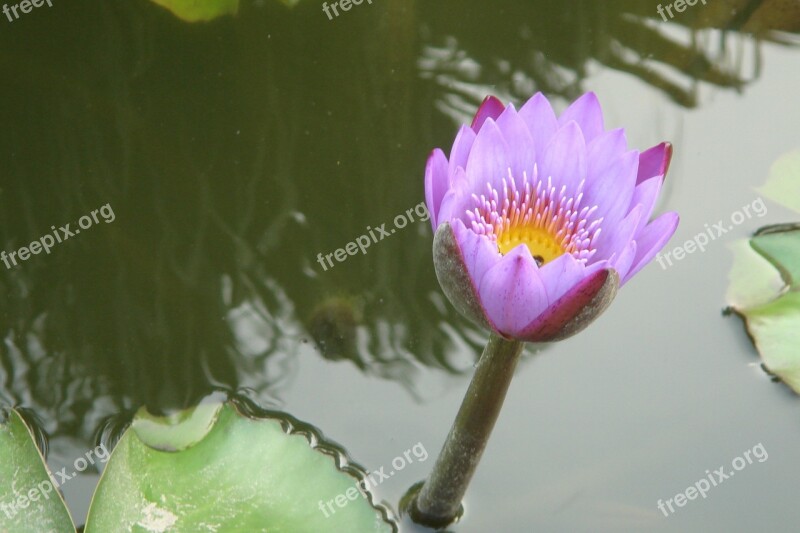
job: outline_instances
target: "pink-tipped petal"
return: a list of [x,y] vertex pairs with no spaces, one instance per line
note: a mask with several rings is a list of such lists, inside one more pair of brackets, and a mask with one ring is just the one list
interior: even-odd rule
[[427,161],[425,175],[425,197],[433,230],[437,228],[437,218],[443,197],[447,192],[449,187],[448,170],[448,162],[443,152],[437,148],[432,152]]
[[551,342],[565,339],[583,330],[597,318],[610,304],[616,294],[619,284],[619,277],[614,269],[601,269],[584,278],[548,307],[545,311],[522,330],[518,337],[522,340],[533,342]]
[[505,107],[499,99],[493,96],[487,96],[480,106],[472,122],[471,127],[475,133],[479,132],[486,120],[490,118],[495,120],[504,111]]
[[673,151],[671,143],[665,142],[651,148],[640,154],[639,169],[637,179],[637,184],[654,177],[665,177],[669,169]]
[[547,306],[547,294],[538,274],[538,269],[535,262],[526,246],[518,246],[501,258],[499,262],[486,272],[479,284],[479,293],[483,306],[490,320],[501,334],[509,338],[516,338],[520,330],[538,316]]
[[558,122],[554,112],[547,98],[541,93],[537,93],[525,103],[519,111],[519,115],[527,126],[531,134],[533,140],[536,153],[541,155],[545,147],[558,129]]
[[575,121],[580,127],[587,143],[591,141],[604,132],[604,125],[602,109],[594,92],[588,92],[581,96],[566,109],[559,118],[559,125],[562,127],[571,121]]

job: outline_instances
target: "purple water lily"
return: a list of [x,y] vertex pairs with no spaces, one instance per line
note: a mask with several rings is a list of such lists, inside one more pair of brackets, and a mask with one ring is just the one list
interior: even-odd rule
[[537,93],[517,111],[512,104],[505,107],[497,98],[487,97],[469,126],[462,126],[454,142],[449,158],[438,148],[428,158],[425,177],[426,200],[434,230],[434,261],[438,279],[446,295],[461,313],[507,339],[538,342],[559,340],[581,331],[608,306],[619,288],[652,260],[677,229],[678,215],[670,211],[650,221],[672,155],[671,145],[665,142],[643,152],[628,149],[624,129],[605,130],[601,107],[594,93],[584,94],[557,118],[547,98]]

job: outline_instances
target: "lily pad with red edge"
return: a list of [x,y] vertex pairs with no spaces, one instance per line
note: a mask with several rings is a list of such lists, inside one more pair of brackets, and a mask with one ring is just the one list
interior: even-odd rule
[[16,409],[0,409],[0,532],[32,532],[75,533],[75,528],[59,491],[56,489],[31,431]]
[[324,440],[313,428],[285,415],[274,413],[254,415],[235,403],[229,401],[204,404],[188,412],[160,418],[141,410],[114,449],[103,473],[89,511],[85,533],[116,531],[166,531],[175,532],[234,531],[288,533],[346,531],[356,533],[397,531],[397,527],[383,506],[373,504],[371,495],[357,489],[364,472],[350,464],[342,451]]
[[800,394],[800,224],[785,224],[762,228],[748,241],[741,241],[733,245],[734,259],[727,299],[731,309],[743,319],[748,333],[760,355],[765,369]]

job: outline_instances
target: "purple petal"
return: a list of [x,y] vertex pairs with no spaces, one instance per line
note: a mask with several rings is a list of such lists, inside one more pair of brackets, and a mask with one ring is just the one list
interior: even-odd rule
[[607,167],[628,151],[626,135],[623,129],[619,128],[605,132],[592,140],[587,146],[588,170],[590,176],[596,175]]
[[619,283],[619,277],[614,269],[602,269],[590,274],[571,287],[563,296],[553,303],[539,316],[524,328],[519,334],[518,338],[531,342],[544,342],[560,340],[580,332],[598,317],[610,304],[616,293]]
[[588,92],[580,97],[567,108],[559,118],[559,125],[563,127],[571,121],[575,121],[580,127],[584,137],[587,143],[591,141],[604,132],[604,125],[602,109],[596,95],[592,92]]
[[623,280],[620,285],[624,284],[624,278],[629,271],[634,260],[637,248],[637,242],[632,240],[627,245],[621,252],[613,263],[612,266],[617,272],[621,279]]
[[602,217],[604,232],[616,232],[616,226],[628,213],[634,190],[637,173],[639,155],[638,151],[630,151],[614,161],[608,166],[596,174],[590,175],[587,181],[586,192],[583,206],[597,206],[598,208],[594,215],[595,219]]
[[496,121],[497,125],[509,148],[509,160],[512,171],[515,178],[522,178],[523,172],[527,172],[529,176],[532,174],[536,160],[534,143],[529,130],[512,105],[509,105]]
[[507,178],[509,165],[508,147],[497,125],[492,119],[488,119],[484,123],[479,132],[470,152],[466,168],[467,179],[471,192],[481,194],[486,192],[485,183],[491,183],[496,189],[500,189],[503,178]]
[[640,155],[639,170],[637,180],[637,184],[656,176],[661,177],[665,177],[668,171],[673,151],[670,143],[664,142],[647,150]]
[[570,254],[566,253],[546,264],[539,269],[540,276],[543,284],[547,290],[548,302],[552,303],[558,300],[564,294],[586,276],[585,267]]
[[648,263],[650,262],[669,240],[676,230],[679,220],[678,214],[674,212],[667,212],[648,224],[636,238],[637,244],[637,252],[632,266],[623,280],[623,284],[631,278]]
[[580,129],[576,122],[571,122],[559,129],[551,139],[540,158],[539,171],[539,177],[547,184],[547,177],[552,177],[554,185],[559,190],[563,184],[567,186],[567,191],[575,191],[581,181],[585,179],[587,171],[586,162],[586,149],[584,139]]
[[603,228],[609,228],[610,231],[605,231],[601,233],[595,244],[597,251],[595,258],[600,259],[608,259],[615,256],[618,258],[628,245],[635,237],[637,228],[642,218],[644,209],[642,205],[637,205],[631,211],[622,221],[612,226],[606,226],[605,221],[602,225]]
[[642,230],[649,220],[652,215],[663,181],[661,177],[653,177],[639,184],[635,187],[631,203],[631,207],[641,204],[644,209],[643,214],[636,231],[637,235]]
[[563,254],[539,269],[540,276],[545,287],[548,293],[548,300],[549,304],[553,304],[577,284],[587,277],[594,275],[597,271],[606,269],[610,266],[607,261],[603,260],[593,263],[589,265],[585,265],[576,259],[570,254]]
[[451,186],[445,195],[441,202],[437,218],[437,226],[457,218],[465,219],[466,210],[473,206],[473,201],[471,197],[472,192],[466,183],[465,171],[462,167],[458,167],[454,175],[450,176],[451,182]]
[[527,101],[519,111],[519,115],[527,126],[534,142],[535,151],[541,155],[545,147],[558,129],[558,122],[554,112],[547,98],[541,93],[537,93]]
[[476,134],[470,127],[462,126],[458,133],[451,149],[448,169],[451,176],[455,173],[456,168],[461,167],[466,168],[468,156],[475,140]]
[[461,220],[455,219],[452,224],[454,236],[459,246],[464,264],[476,289],[483,277],[489,269],[500,261],[502,257],[497,248],[496,244],[491,241],[488,237],[478,234],[468,229]]
[[499,333],[510,338],[516,338],[519,331],[537,317],[547,306],[547,293],[538,273],[538,269],[535,262],[526,246],[518,246],[501,258],[499,262],[489,269],[480,281],[479,292],[484,309]]
[[448,178],[448,162],[443,152],[437,148],[432,152],[427,161],[425,175],[425,197],[433,230],[437,228],[437,217],[442,200],[449,187]]
[[[470,273],[464,258],[465,249],[468,256],[473,257],[471,263],[476,266],[475,250],[469,250],[470,243],[459,243],[451,225],[446,222],[439,226],[434,236],[433,249],[433,260],[438,281],[443,291],[456,310],[463,315],[481,326],[495,330],[494,326],[488,321],[488,316],[481,303],[477,288],[478,282]],[[480,264],[477,268],[486,270]]]
[[499,99],[493,96],[487,96],[480,106],[472,122],[471,127],[478,134],[484,123],[488,118],[495,119],[504,111],[505,107]]

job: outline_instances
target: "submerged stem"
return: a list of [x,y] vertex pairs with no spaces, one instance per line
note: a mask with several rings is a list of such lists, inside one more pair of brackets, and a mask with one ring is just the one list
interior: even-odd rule
[[452,522],[459,514],[461,502],[485,448],[502,406],[513,374],[523,348],[523,342],[507,340],[492,333],[479,361],[473,377],[458,413],[431,474],[421,488],[409,512],[415,522],[432,527],[442,527]]

